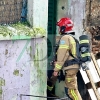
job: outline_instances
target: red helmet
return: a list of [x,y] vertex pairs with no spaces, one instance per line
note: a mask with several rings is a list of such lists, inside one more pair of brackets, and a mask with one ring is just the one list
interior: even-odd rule
[[57,26],[61,27],[60,28],[60,32],[63,33],[70,31],[72,31],[73,25],[73,23],[71,19],[69,18],[61,18],[59,22],[57,22]]

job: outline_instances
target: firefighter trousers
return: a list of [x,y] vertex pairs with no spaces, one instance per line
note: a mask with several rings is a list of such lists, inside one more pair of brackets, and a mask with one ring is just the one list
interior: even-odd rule
[[81,96],[78,90],[77,80],[77,76],[76,76],[79,69],[68,69],[70,70],[66,70],[65,73],[66,73],[65,76],[65,87],[68,88],[68,93],[69,97],[73,100],[82,100]]

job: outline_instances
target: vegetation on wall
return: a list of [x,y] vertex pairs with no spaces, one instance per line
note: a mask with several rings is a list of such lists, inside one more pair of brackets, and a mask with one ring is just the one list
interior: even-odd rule
[[36,52],[33,58],[34,58],[34,65],[37,67],[39,67],[39,55],[38,48],[36,48]]
[[39,36],[45,36],[46,32],[44,28],[40,27],[32,27],[28,24],[30,23],[24,22],[25,23],[18,22],[18,23],[7,25],[0,25],[0,36],[7,37],[5,36],[10,36],[11,37],[17,35],[19,36],[22,35],[34,37]]
[[19,70],[15,69],[17,70],[14,70],[13,74],[17,76],[19,76]]
[[4,79],[0,77],[0,87],[5,85],[5,80]]
[[2,91],[3,92],[1,88],[0,90],[0,95],[2,95]]

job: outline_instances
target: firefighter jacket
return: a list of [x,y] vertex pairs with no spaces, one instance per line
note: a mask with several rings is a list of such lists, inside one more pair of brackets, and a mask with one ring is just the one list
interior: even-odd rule
[[65,61],[71,60],[74,59],[70,54],[71,53],[75,58],[76,56],[76,43],[74,39],[71,35],[65,35],[61,37],[58,50],[57,51],[57,61],[55,65],[54,71],[58,71],[62,69],[62,67],[65,69],[63,70],[65,70],[73,68],[79,68],[79,65],[78,64],[74,64],[74,66],[72,65],[68,66],[64,66],[64,67],[62,66],[64,65]]

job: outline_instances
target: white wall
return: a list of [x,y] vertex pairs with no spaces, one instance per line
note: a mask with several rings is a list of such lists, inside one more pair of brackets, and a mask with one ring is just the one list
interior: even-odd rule
[[47,26],[48,16],[48,0],[38,0],[40,1],[36,0],[28,0],[28,13],[27,17],[28,15],[28,20],[33,27],[42,27],[47,30]]
[[[46,84],[47,80],[46,75],[47,75],[46,71],[47,67],[47,62],[45,58],[44,60],[42,59],[46,57],[46,51],[47,51],[45,39],[43,38],[36,38],[38,39],[22,40],[13,40],[15,41],[8,40],[0,41],[0,90],[2,93],[0,92],[0,100],[21,100],[20,94],[29,95],[42,95],[46,96]],[[28,97],[23,95],[22,100],[43,100],[39,98]],[[46,48],[43,48],[44,47]]]
[[[85,17],[85,0],[58,0],[57,11],[57,20],[58,20],[63,17],[67,17],[71,18],[74,23],[74,29],[73,29],[76,33],[76,37],[80,36],[82,34],[83,28],[83,20]],[[63,10],[62,7],[66,8]]]
[[[38,27],[40,27],[46,30],[47,33],[47,29],[48,17],[48,0],[28,0],[28,14],[27,15],[29,23],[35,28]],[[45,87],[46,89],[46,83],[42,84],[42,82],[40,86],[39,88],[38,87],[39,83],[36,88],[38,88],[38,90],[36,90],[35,91],[37,91],[36,93],[34,92],[34,88],[35,87],[30,86],[32,87],[30,91],[30,95],[31,94],[35,95],[33,94],[39,95],[39,93],[38,92],[41,91],[43,91],[41,92],[40,93],[40,95],[45,95],[46,97],[46,92]],[[41,80],[41,82],[47,81],[46,80],[46,76],[44,75],[47,73],[45,73],[47,69],[46,70],[47,66],[46,59],[44,60],[45,64],[43,65],[44,64],[40,65],[40,68],[43,72],[44,70],[44,73],[40,78],[38,77],[39,80]],[[47,57],[46,53],[47,55],[47,50],[46,46],[47,48],[46,40],[44,40],[43,45],[44,50],[42,50],[46,52],[42,55],[46,55]],[[34,74],[32,73],[31,80],[34,76]],[[36,99],[37,100],[39,99],[40,100],[39,98],[37,99],[36,97],[34,100]],[[42,49],[42,48],[43,47],[39,48]],[[43,92],[45,93],[43,94],[42,92]],[[30,99],[33,100],[33,98]],[[41,54],[40,52],[39,54]],[[34,72],[34,69],[33,70]]]
[[[74,29],[72,30],[74,30],[76,34],[75,37],[77,38],[82,34],[83,30],[83,20],[85,17],[85,0],[58,0],[57,9],[57,19],[59,22],[59,19],[63,17],[67,17],[71,18],[74,23]],[[56,95],[60,95],[58,96],[63,97],[65,96],[64,86],[64,82],[58,83],[57,81],[56,88]],[[57,30],[57,33],[58,33],[58,27],[57,28],[56,32]],[[61,88],[60,92],[59,93],[59,88]],[[63,6],[65,9],[62,9]],[[59,35],[59,34],[56,34],[58,35]]]

